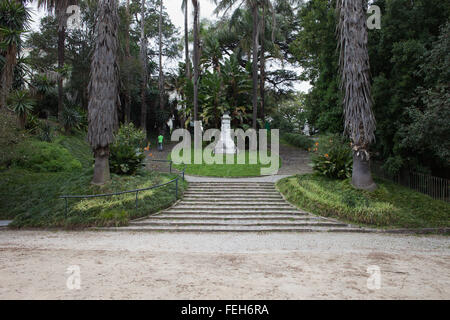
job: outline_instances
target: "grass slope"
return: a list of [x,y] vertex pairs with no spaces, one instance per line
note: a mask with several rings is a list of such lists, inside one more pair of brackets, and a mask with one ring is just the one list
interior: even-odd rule
[[[192,149],[191,154],[191,164],[187,164],[185,173],[189,175],[201,176],[224,177],[254,177],[261,176],[261,168],[269,168],[271,165],[264,165],[260,163],[259,156],[256,158],[258,159],[257,164],[249,164],[249,151],[245,151],[245,164],[237,164],[237,155],[235,155],[234,164],[226,164],[225,156],[223,159],[223,164],[194,164],[194,152]],[[173,166],[179,170],[183,169],[184,165],[175,165]],[[281,158],[278,156],[279,166],[281,169]],[[170,160],[170,153],[169,158]]]
[[450,227],[450,204],[433,199],[425,195],[384,180],[377,180],[378,188],[375,192],[371,193],[354,189],[351,185],[349,180],[334,180],[321,176],[309,174],[291,177],[280,180],[276,186],[288,201],[300,208],[318,215],[336,218],[349,222],[364,225],[380,227],[421,228],[429,228]]
[[[66,220],[65,213],[65,202],[58,196],[70,194],[78,194],[85,195],[116,192],[148,187],[169,181],[176,176],[141,170],[134,176],[125,176],[113,175],[110,183],[101,187],[91,185],[92,173],[92,154],[83,134],[78,134],[74,136],[58,136],[53,143],[67,148],[74,158],[81,162],[82,169],[66,172],[33,172],[13,165],[7,170],[0,173],[0,219],[14,219],[12,227],[65,227],[69,228],[91,226],[127,225],[129,219],[144,216],[158,211],[171,205],[175,200],[174,184],[165,187],[139,193],[139,209],[135,211],[135,194],[131,194],[112,197],[83,200],[69,200],[70,211]],[[179,196],[187,185],[180,183]],[[22,144],[33,143],[34,139],[26,139]]]

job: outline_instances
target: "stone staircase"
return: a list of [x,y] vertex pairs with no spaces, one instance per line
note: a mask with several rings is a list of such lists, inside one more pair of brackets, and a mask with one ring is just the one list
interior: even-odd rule
[[131,222],[129,226],[120,228],[106,228],[117,230],[142,231],[219,232],[311,232],[315,231],[336,232],[353,232],[362,230],[343,223],[314,216],[310,214],[299,210],[286,202],[276,189],[274,183],[262,182],[203,182],[199,183],[191,183],[182,200],[172,207],[156,215],[143,219]]

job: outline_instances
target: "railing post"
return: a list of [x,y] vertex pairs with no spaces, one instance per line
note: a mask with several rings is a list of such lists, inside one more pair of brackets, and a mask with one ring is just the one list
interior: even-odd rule
[[178,199],[178,177],[175,181],[176,185],[175,196],[176,194],[176,199]]
[[67,219],[68,211],[68,199],[66,196],[65,201],[65,219]]
[[136,191],[135,205],[135,209],[137,212],[138,208],[138,191]]
[[170,161],[170,165],[169,163],[170,168],[169,171],[171,175],[172,172],[172,161]]

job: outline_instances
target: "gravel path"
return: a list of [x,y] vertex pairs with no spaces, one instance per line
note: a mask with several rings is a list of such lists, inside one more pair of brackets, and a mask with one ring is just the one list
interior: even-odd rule
[[[436,236],[411,236],[367,234],[156,234],[121,232],[60,232],[38,231],[0,231],[0,299],[220,299],[390,299],[450,299],[450,242],[448,237]],[[81,290],[69,290],[66,286],[68,267],[76,265],[80,268]],[[377,290],[370,290],[367,286],[368,266],[379,266],[381,274],[381,287]]]

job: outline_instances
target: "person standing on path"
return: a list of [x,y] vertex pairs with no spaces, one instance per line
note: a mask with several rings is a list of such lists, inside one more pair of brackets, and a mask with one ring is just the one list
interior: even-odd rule
[[163,140],[164,138],[162,134],[160,132],[160,135],[158,137],[158,148],[161,153],[163,150]]

